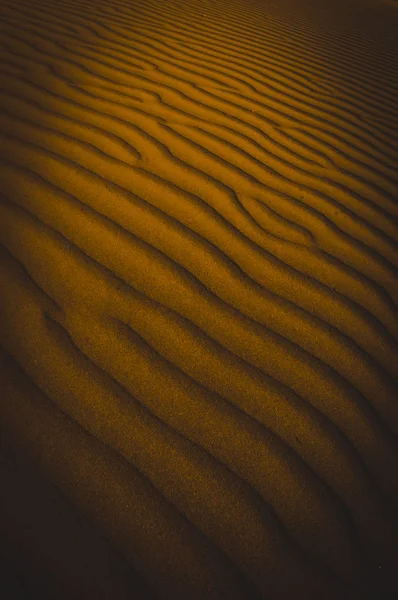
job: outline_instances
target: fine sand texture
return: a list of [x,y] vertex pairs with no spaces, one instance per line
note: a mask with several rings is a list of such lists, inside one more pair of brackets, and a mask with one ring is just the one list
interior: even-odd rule
[[398,596],[398,3],[391,0],[0,0],[0,549],[2,598],[57,600],[393,600]]

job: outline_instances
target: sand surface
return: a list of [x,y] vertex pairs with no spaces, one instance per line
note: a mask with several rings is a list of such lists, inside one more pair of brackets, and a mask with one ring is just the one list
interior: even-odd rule
[[2,0],[0,11],[0,451],[0,551],[6,600],[18,598],[97,600],[141,599],[190,600],[382,600],[398,598],[398,310],[398,2],[387,0]]

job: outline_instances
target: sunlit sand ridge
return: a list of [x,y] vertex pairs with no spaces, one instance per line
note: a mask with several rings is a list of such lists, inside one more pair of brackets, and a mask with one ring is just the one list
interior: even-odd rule
[[398,443],[397,354],[398,174],[398,5],[385,0],[230,0],[59,0],[3,0],[1,9],[0,184],[0,388],[6,391],[0,404],[0,468],[3,485],[0,548],[14,596],[38,593],[41,598],[113,598],[319,600],[398,598]]

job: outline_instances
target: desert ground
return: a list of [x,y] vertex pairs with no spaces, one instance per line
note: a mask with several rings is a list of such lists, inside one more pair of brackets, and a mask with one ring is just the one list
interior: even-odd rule
[[398,1],[385,0],[1,0],[0,15],[0,549],[2,598],[6,600],[391,600],[398,597]]

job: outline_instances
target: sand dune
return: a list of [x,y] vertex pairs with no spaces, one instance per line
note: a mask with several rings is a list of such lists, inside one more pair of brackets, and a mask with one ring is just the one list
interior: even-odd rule
[[385,0],[278,0],[141,0],[81,1],[3,0],[0,16],[0,287],[1,291],[0,386],[5,392],[1,405],[1,545],[11,598],[113,598],[319,600],[394,598],[398,595],[398,373],[398,86],[397,3]]

